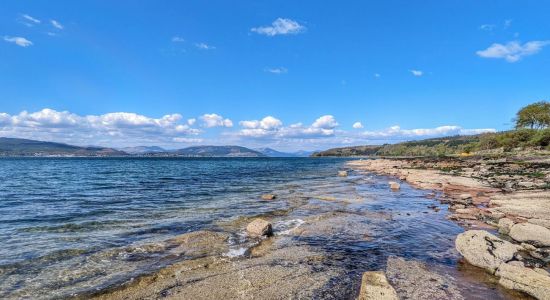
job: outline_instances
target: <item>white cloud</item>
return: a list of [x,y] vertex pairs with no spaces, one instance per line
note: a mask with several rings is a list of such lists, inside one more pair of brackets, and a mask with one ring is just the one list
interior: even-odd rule
[[200,117],[203,123],[203,127],[209,128],[218,127],[233,127],[233,124],[231,120],[226,118],[225,119],[221,116],[214,113],[210,114],[205,114]]
[[476,54],[481,57],[485,58],[489,58],[504,59],[508,62],[517,62],[522,58],[526,56],[533,55],[541,51],[543,47],[549,45],[550,41],[532,41],[522,44],[517,41],[513,41],[506,44],[493,43],[491,46],[484,50],[477,51]]
[[29,21],[35,24],[40,24],[41,22],[40,20],[33,17],[27,14],[23,14],[22,17],[23,18],[28,21]]
[[199,49],[204,50],[213,50],[217,48],[215,47],[201,42],[202,43],[197,43],[193,44]]
[[363,133],[363,136],[369,138],[373,138],[385,140],[390,140],[395,139],[399,140],[430,137],[460,135],[467,135],[491,132],[495,132],[496,130],[491,128],[483,129],[463,129],[462,127],[453,125],[440,126],[435,128],[411,129],[402,129],[400,126],[396,125],[384,130],[378,131],[367,131]]
[[239,131],[239,135],[245,137],[259,138],[278,139],[314,139],[322,137],[326,137],[334,135],[335,131],[334,129],[338,124],[333,116],[327,115],[319,118],[310,126],[305,126],[301,123],[296,123],[286,127],[283,124],[280,120],[271,116],[268,116],[259,121],[258,120],[244,121],[238,123],[244,128]]
[[351,126],[355,129],[360,129],[364,127],[361,122],[356,122]]
[[57,21],[52,19],[53,20],[50,20],[51,25],[55,27],[57,29],[62,30],[64,28],[62,24],[61,23]]
[[259,34],[270,36],[280,35],[297,34],[301,33],[306,31],[306,27],[293,20],[284,18],[278,18],[272,22],[271,26],[255,27],[250,30]]
[[32,46],[34,44],[30,41],[23,37],[16,37],[4,36],[4,41],[8,42],[13,43],[19,46],[24,47]]
[[[284,125],[280,119],[270,116],[257,120],[243,121],[239,122],[241,128],[234,130],[225,130],[210,139],[206,139],[199,134],[203,132],[195,127],[197,120],[184,118],[178,113],[168,114],[158,118],[127,112],[116,112],[97,115],[80,115],[65,111],[57,111],[50,108],[31,113],[24,111],[18,114],[0,113],[0,136],[24,138],[61,142],[78,145],[97,145],[114,147],[146,145],[155,145],[167,147],[181,147],[181,144],[199,144],[203,143],[223,145],[236,144],[251,147],[264,147],[268,146],[293,150],[308,149],[323,149],[350,144],[362,145],[367,144],[377,144],[442,136],[475,134],[496,131],[492,129],[465,129],[459,126],[442,126],[434,128],[404,129],[397,125],[378,131],[346,131],[337,129],[338,123],[331,115],[320,116],[310,126],[299,123]],[[234,123],[216,114],[206,114],[198,119],[202,123],[204,128],[215,127],[231,127]],[[360,129],[356,122],[353,127]]]
[[312,125],[312,127],[317,128],[329,129],[333,129],[339,125],[336,121],[334,117],[331,115],[326,115],[318,118]]
[[172,139],[172,141],[179,143],[187,143],[196,144],[201,143],[205,140],[204,139],[198,138],[192,138],[177,137]]
[[256,129],[273,130],[281,127],[283,124],[280,120],[271,116],[266,116],[261,120],[243,121],[239,122],[240,125],[245,128],[250,129]]
[[0,113],[0,136],[6,136],[44,140],[50,140],[82,145],[122,145],[158,142],[170,142],[174,138],[200,134],[200,130],[191,127],[187,124],[182,123],[182,116],[178,114],[171,114],[158,118],[154,118],[134,113],[122,112],[117,112],[100,115],[90,115],[82,116],[66,111],[58,111],[50,109],[45,109],[31,113],[24,111],[15,115],[10,115],[6,113]]
[[423,74],[423,71],[419,70],[410,70],[410,72],[411,72],[413,76],[419,77],[423,76],[424,72]]
[[495,29],[496,27],[496,25],[492,24],[484,24],[480,26],[479,29],[487,31],[491,31]]
[[175,37],[172,37],[171,41],[174,42],[185,42],[185,39],[182,38],[178,36],[173,36]]
[[279,67],[275,68],[266,68],[265,71],[270,73],[277,74],[283,74],[288,72],[288,70],[286,68],[282,67]]

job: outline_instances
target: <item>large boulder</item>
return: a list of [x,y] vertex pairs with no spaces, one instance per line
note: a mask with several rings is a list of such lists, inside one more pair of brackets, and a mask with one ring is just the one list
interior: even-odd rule
[[500,266],[496,275],[500,276],[499,283],[504,287],[526,293],[538,299],[545,300],[550,300],[550,276],[549,276],[542,272],[538,272],[532,269],[527,268],[506,263]]
[[388,257],[387,266],[386,270],[389,281],[395,289],[400,299],[435,299],[458,300],[463,300],[464,298],[450,276],[443,276],[429,270],[426,265],[418,261],[408,260],[398,257]]
[[505,263],[513,259],[517,252],[522,249],[522,247],[501,239],[483,230],[470,230],[458,235],[455,242],[456,249],[472,265],[483,268],[492,273],[494,273],[502,263]]
[[246,229],[249,234],[256,236],[268,236],[272,235],[272,225],[268,221],[259,218],[255,219],[250,223],[249,223]]
[[509,232],[510,237],[519,242],[525,242],[539,247],[543,247],[550,246],[550,229],[539,225],[528,223],[520,223],[512,226]]
[[346,177],[348,176],[348,172],[344,170],[345,171],[338,171],[338,176],[342,177]]
[[356,300],[398,300],[397,294],[393,287],[388,282],[384,272],[380,271],[372,271],[363,273],[361,287],[359,296]]

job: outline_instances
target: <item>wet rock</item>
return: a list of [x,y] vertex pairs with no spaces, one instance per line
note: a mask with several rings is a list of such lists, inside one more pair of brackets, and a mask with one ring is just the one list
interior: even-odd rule
[[544,246],[550,246],[550,229],[537,225],[529,223],[520,223],[512,226],[509,233],[510,237],[519,242],[525,242],[539,247]]
[[500,276],[499,283],[504,287],[526,293],[538,299],[549,300],[550,298],[550,276],[539,273],[534,270],[528,268],[516,266],[511,264],[502,264],[498,270],[497,275]]
[[514,221],[508,218],[501,218],[498,223],[499,233],[506,234],[508,234],[513,225],[515,224]]
[[348,176],[348,172],[346,171],[339,171],[338,174],[338,176],[342,177],[346,177]]
[[485,231],[479,230],[471,230],[460,234],[457,237],[455,243],[456,248],[461,255],[471,264],[485,269],[492,273],[494,273],[501,264],[512,260],[521,247],[501,239]]
[[276,195],[274,194],[263,194],[261,197],[262,200],[272,200],[276,199]]
[[448,276],[442,276],[429,270],[424,263],[416,261],[408,261],[398,257],[389,257],[387,264],[387,275],[389,281],[395,289],[400,299],[450,299],[448,300],[464,299],[459,290]]
[[391,181],[389,182],[388,183],[390,187],[390,189],[395,190],[399,190],[400,188],[400,184],[396,182]]
[[254,219],[251,223],[250,222],[246,228],[247,232],[252,235],[259,236],[269,236],[273,234],[272,229],[272,225],[268,221],[259,218],[255,219]]
[[372,271],[363,273],[361,288],[359,296],[356,300],[398,300],[397,294],[393,287],[388,282],[384,272],[380,271]]

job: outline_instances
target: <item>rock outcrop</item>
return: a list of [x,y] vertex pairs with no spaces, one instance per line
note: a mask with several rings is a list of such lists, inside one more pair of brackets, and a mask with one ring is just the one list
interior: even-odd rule
[[523,242],[531,244],[538,247],[545,247],[550,246],[550,229],[539,225],[528,223],[520,223],[514,225],[510,228],[509,235],[515,240],[519,242]]
[[256,236],[269,236],[273,234],[272,229],[272,225],[268,221],[258,218],[254,220],[250,223],[249,223],[246,229],[249,234]]
[[383,271],[371,271],[363,273],[362,279],[361,288],[359,296],[356,300],[398,300],[397,294],[395,290],[389,283]]
[[483,268],[494,274],[495,272],[501,264],[511,261],[517,253],[517,252],[523,248],[503,240],[483,230],[470,230],[458,235],[455,242],[457,251],[471,264],[478,267]]
[[342,177],[346,177],[348,176],[348,172],[346,171],[339,171],[338,174],[338,176]]

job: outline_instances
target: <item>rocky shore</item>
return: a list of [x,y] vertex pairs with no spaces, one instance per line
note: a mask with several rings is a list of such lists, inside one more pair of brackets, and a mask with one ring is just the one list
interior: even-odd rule
[[[322,180],[304,190],[293,187],[258,195],[259,204],[279,201],[289,204],[287,209],[264,214],[221,220],[208,230],[191,232],[160,242],[139,246],[147,251],[170,253],[177,261],[153,273],[137,275],[134,279],[94,292],[74,296],[78,299],[297,299],[504,299],[549,299],[550,276],[547,272],[550,255],[547,232],[550,219],[550,197],[546,187],[548,171],[541,162],[522,168],[536,174],[506,175],[506,170],[518,170],[510,163],[486,161],[482,163],[469,160],[430,160],[416,159],[394,160],[351,160],[328,181]],[[452,236],[447,229],[439,231],[438,226],[453,226]],[[234,239],[241,239],[238,249],[234,248]],[[464,233],[453,221],[468,229]],[[456,262],[461,254],[463,258],[457,269]],[[358,193],[363,188],[369,188],[363,193]]]
[[[530,161],[510,159],[460,159],[456,158],[438,159],[390,159],[360,160],[349,162],[348,166],[352,169],[386,175],[406,182],[417,188],[435,191],[430,195],[442,203],[449,204],[451,213],[447,218],[454,220],[468,230],[456,238],[456,248],[468,263],[480,268],[497,277],[501,286],[525,293],[537,299],[550,299],[550,275],[548,271],[550,261],[550,162],[542,160]],[[388,182],[392,188],[399,182]],[[453,295],[444,299],[455,299]]]

